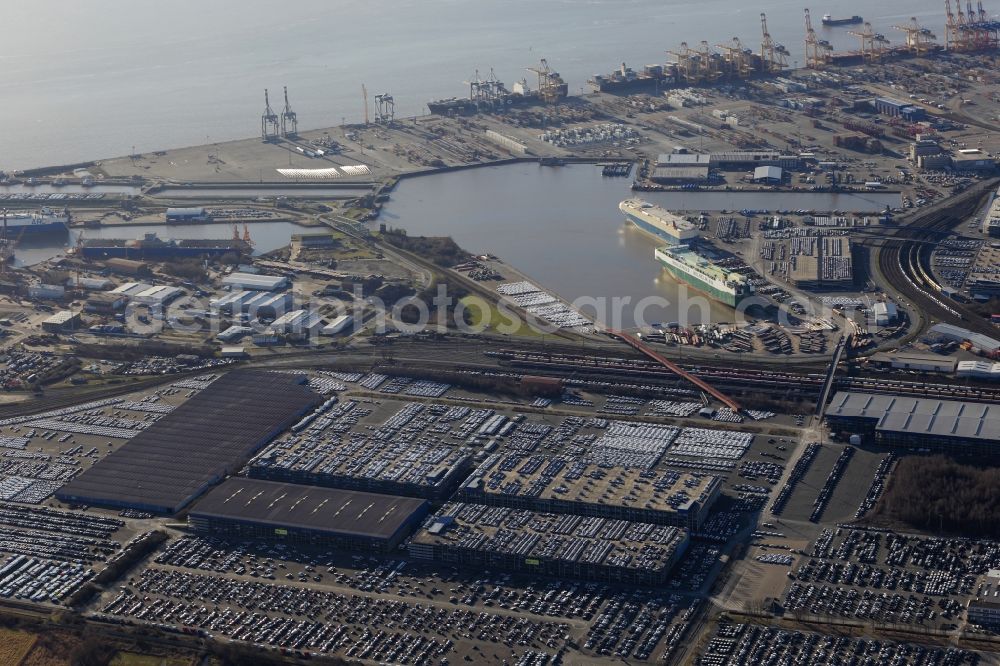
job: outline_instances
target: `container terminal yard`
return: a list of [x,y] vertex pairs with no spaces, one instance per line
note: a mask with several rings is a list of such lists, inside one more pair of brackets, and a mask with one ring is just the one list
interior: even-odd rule
[[[72,650],[137,652],[182,663],[625,664],[846,663],[999,664],[1000,533],[981,507],[1000,431],[1000,223],[998,22],[984,6],[946,2],[946,34],[935,35],[915,19],[882,27],[860,17],[803,13],[804,68],[789,67],[789,54],[762,14],[757,44],[692,42],[665,48],[669,61],[569,82],[544,58],[509,85],[494,71],[471,76],[467,96],[430,101],[427,115],[396,118],[393,94],[360,90],[366,122],[312,130],[293,109],[294,90],[264,91],[259,137],[0,175],[0,526],[0,616],[26,634],[52,632]],[[421,232],[391,210],[400,186],[483,168],[592,169],[623,190],[607,207],[607,223],[631,235],[665,282],[690,288],[727,313],[723,318],[612,325],[504,257]],[[849,30],[859,48],[837,53],[821,36],[828,29]],[[938,477],[962,502],[956,510],[938,494]]]

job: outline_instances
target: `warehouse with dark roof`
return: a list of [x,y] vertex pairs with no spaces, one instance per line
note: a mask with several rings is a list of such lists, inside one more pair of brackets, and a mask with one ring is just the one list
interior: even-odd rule
[[856,435],[882,445],[910,448],[927,449],[938,452],[973,453],[996,456],[1000,440],[1000,407],[992,404],[849,392],[837,392],[826,411],[827,422],[835,432],[845,435]]
[[212,486],[240,468],[261,448],[322,400],[306,386],[304,375],[272,373],[263,371],[236,370],[217,379],[199,393],[60,489],[56,496],[63,502],[119,508],[131,508],[161,514],[175,514]]
[[240,539],[264,539],[367,552],[388,552],[397,546],[419,526],[429,510],[429,502],[421,499],[283,483],[238,477],[229,479],[206,495],[189,513],[189,522],[194,530],[202,534]]

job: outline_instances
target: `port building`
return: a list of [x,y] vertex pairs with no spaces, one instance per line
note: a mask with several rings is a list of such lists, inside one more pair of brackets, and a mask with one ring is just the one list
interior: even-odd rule
[[606,466],[575,459],[495,454],[486,459],[458,489],[456,499],[468,502],[548,513],[569,514],[683,527],[694,530],[700,527],[721,490],[721,480],[714,476],[683,473],[672,470],[652,472],[644,469]]
[[870,441],[881,445],[914,449],[926,449],[937,452],[966,453],[997,455],[1000,438],[1000,406],[982,403],[954,401],[851,392],[837,392],[826,411],[827,422],[833,431],[848,435],[857,434]]
[[193,507],[189,514],[189,524],[196,533],[238,540],[251,539],[344,550],[387,554],[417,529],[430,510],[427,500],[234,477],[213,489]]
[[926,112],[924,108],[902,101],[884,97],[875,99],[872,104],[876,111],[881,114],[892,117],[899,117],[910,122],[917,122],[926,118]]
[[650,179],[660,184],[708,182],[710,169],[710,156],[706,154],[682,153],[660,154]]
[[940,323],[931,327],[931,333],[953,342],[966,343],[973,349],[984,356],[995,359],[1000,358],[1000,341],[982,334],[949,324]]
[[613,583],[663,585],[688,546],[690,533],[682,528],[595,517],[534,512],[527,510],[455,502],[447,504],[427,520],[408,545],[409,554],[415,559],[469,567],[478,570],[493,569],[563,578],[578,578]]
[[260,479],[439,500],[445,500],[472,469],[471,456],[456,447],[398,441],[364,433],[354,433],[342,438],[326,430],[337,422],[349,422],[361,409],[356,401],[343,401],[307,426],[285,435],[254,458],[248,469],[248,476]]
[[41,325],[43,330],[50,333],[59,333],[74,330],[79,327],[81,322],[79,313],[75,313],[69,310],[65,310],[54,313],[44,320]]
[[160,514],[176,514],[211,487],[239,469],[264,446],[320,402],[320,398],[308,388],[305,376],[253,370],[234,370],[211,382],[207,387],[62,487],[56,494],[59,501],[121,509],[128,508]]
[[233,288],[257,291],[275,291],[285,289],[290,286],[290,282],[287,277],[262,275],[239,272],[235,272],[223,278],[222,283]]
[[211,216],[205,208],[201,207],[173,207],[166,210],[165,218],[167,223],[192,223],[207,222],[211,220]]
[[780,167],[774,166],[761,166],[755,168],[753,178],[754,183],[775,184],[781,184],[783,180],[783,171]]

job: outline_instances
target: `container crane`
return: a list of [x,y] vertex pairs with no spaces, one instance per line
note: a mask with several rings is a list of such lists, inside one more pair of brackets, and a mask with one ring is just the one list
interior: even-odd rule
[[265,89],[265,110],[261,118],[262,141],[269,142],[277,140],[280,134],[280,123],[278,115],[274,112],[269,103],[269,94],[267,89]]
[[829,41],[819,39],[812,25],[810,11],[807,7],[804,11],[805,16],[806,38],[805,42],[806,66],[815,69],[820,69],[831,62],[833,48]]
[[546,59],[542,58],[538,67],[528,68],[528,71],[535,73],[537,75],[538,87],[538,93],[541,100],[548,104],[553,104],[563,99],[566,95],[566,86],[559,74],[551,69]]
[[934,46],[933,42],[937,37],[928,29],[921,26],[916,17],[911,17],[909,24],[893,26],[893,29],[901,31],[906,33],[906,46],[909,51],[916,55],[923,55],[930,51]]
[[281,129],[281,133],[285,138],[297,137],[297,115],[292,109],[289,102],[287,90],[287,85],[284,88],[284,99],[285,105],[280,117]]
[[699,78],[704,81],[713,82],[720,78],[723,75],[718,70],[716,57],[707,41],[702,40],[698,52]]
[[726,72],[729,76],[741,79],[749,78],[752,68],[748,58],[748,53],[746,48],[742,44],[738,37],[734,36],[729,44],[718,44],[717,47],[723,51],[726,65]]
[[950,51],[966,51],[969,47],[965,32],[957,17],[952,11],[951,0],[945,0],[946,14],[946,48]]
[[675,56],[677,59],[677,70],[680,77],[689,83],[697,81],[697,69],[694,62],[694,52],[690,50],[689,46],[686,42],[682,42],[678,51],[674,51],[668,50],[668,54]]
[[850,34],[859,38],[861,46],[860,53],[863,59],[870,62],[880,61],[888,44],[888,40],[880,33],[875,32],[870,22],[865,22],[862,31],[849,31]]
[[761,59],[766,74],[777,74],[787,67],[788,50],[780,44],[775,43],[769,32],[765,13],[761,13],[762,38],[761,49]]
[[382,94],[377,94],[374,99],[375,103],[375,123],[388,126],[394,122],[395,111],[394,100],[391,94],[384,93]]

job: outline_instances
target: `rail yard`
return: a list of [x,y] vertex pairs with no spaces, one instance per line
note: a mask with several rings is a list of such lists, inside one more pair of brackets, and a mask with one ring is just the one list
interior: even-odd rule
[[[260,137],[0,174],[0,617],[30,633],[57,630],[184,663],[546,664],[1000,664],[1000,539],[991,502],[1000,436],[1000,245],[1000,77],[996,77],[1000,25],[981,4],[946,3],[946,33],[938,39],[917,20],[880,27],[859,17],[817,17],[817,27],[848,30],[860,48],[836,53],[804,12],[806,63],[797,69],[762,13],[760,45],[687,43],[669,48],[669,62],[595,76],[580,96],[546,59],[529,66],[530,76],[509,87],[492,72],[471,78],[468,97],[429,101],[427,114],[397,118],[392,94],[362,91],[366,122],[311,130],[291,107],[289,90],[265,92]],[[456,173],[502,169],[579,170],[622,187],[605,214],[622,247],[605,249],[609,262],[645,261],[657,267],[656,283],[712,303],[711,316],[622,323],[562,292],[509,258],[415,229],[391,208],[403,187]],[[576,246],[526,238],[554,255]],[[912,517],[917,501],[934,501],[935,515]]]

